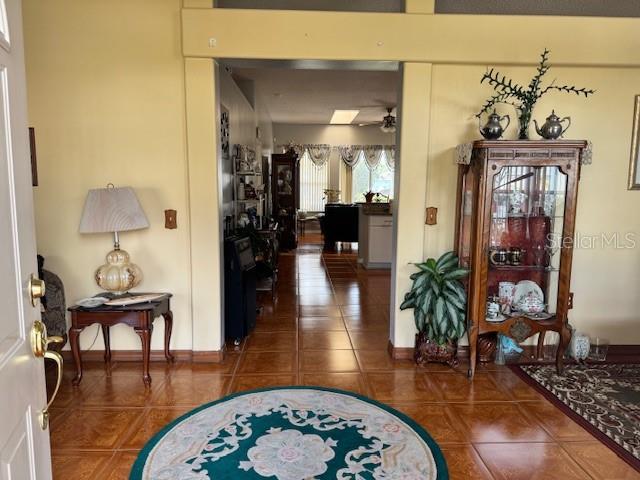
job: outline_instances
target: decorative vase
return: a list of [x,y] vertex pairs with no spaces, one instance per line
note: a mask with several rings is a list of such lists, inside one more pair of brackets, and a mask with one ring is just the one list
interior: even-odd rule
[[368,192],[364,194],[366,203],[372,203],[373,198],[375,195],[375,193],[373,192]]
[[414,359],[417,365],[428,363],[445,363],[454,368],[458,364],[457,351],[457,343],[450,341],[443,345],[439,345],[427,336],[425,332],[416,333],[415,340]]
[[523,140],[529,140],[529,128],[531,120],[532,114],[531,109],[518,109],[518,118],[519,122],[518,139]]
[[477,344],[478,354],[478,358],[481,363],[486,363],[494,361],[497,345],[497,334],[494,332],[485,334],[479,335]]

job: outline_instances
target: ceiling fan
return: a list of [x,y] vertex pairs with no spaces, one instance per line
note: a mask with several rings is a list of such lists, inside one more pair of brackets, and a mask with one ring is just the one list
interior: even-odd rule
[[386,110],[386,115],[383,116],[382,120],[373,122],[366,122],[358,123],[359,126],[380,125],[380,129],[385,133],[394,133],[396,130],[396,118],[393,114],[394,107],[384,107]]

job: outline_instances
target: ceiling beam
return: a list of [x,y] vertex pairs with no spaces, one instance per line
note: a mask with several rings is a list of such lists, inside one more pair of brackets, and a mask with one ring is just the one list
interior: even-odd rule
[[182,9],[183,52],[186,57],[382,61],[405,61],[447,64],[496,64],[529,65],[537,63],[539,53],[546,47],[551,51],[553,64],[559,66],[589,66],[640,67],[640,18],[616,18],[480,15],[442,15],[420,14],[220,9]]

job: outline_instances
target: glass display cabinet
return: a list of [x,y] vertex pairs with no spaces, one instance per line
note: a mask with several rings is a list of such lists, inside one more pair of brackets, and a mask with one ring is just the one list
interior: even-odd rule
[[571,304],[570,283],[576,208],[581,161],[588,142],[582,141],[478,141],[473,144],[467,163],[460,164],[458,194],[458,214],[456,241],[461,264],[471,270],[468,280],[468,331],[470,347],[469,377],[473,377],[477,361],[479,336],[500,333],[509,336],[519,343],[538,333],[538,357],[542,357],[545,331],[557,332],[560,338],[556,354],[556,365],[559,373],[563,366],[563,354],[571,338],[567,317]]

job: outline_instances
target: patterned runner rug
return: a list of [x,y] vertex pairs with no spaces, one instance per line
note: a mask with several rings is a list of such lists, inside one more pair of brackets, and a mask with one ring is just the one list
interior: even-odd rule
[[555,365],[512,365],[512,370],[537,389],[547,398],[640,472],[640,364],[589,364],[587,365],[566,365],[562,376],[556,374]]
[[140,453],[131,471],[130,479],[179,480],[263,479],[292,480],[334,479],[347,480],[449,480],[446,463],[438,446],[425,430],[409,418],[387,406],[353,393],[316,387],[284,387],[244,392],[204,405],[184,415],[168,425],[151,439]]

